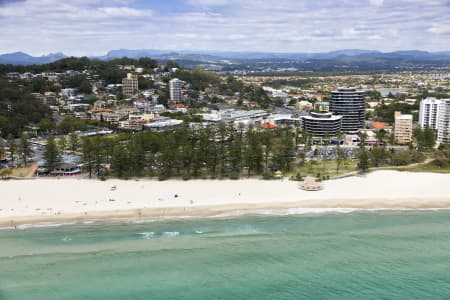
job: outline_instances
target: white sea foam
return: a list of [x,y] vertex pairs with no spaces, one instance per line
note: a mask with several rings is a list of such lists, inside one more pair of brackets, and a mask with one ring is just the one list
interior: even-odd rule
[[170,238],[178,236],[181,233],[177,232],[163,232],[161,236],[163,237],[167,237]]
[[[407,212],[436,211],[449,211],[450,208],[289,208],[285,209],[266,209],[244,210],[235,210],[207,217],[199,216],[168,216],[135,220],[137,219],[117,218],[98,221],[91,220],[80,222],[54,223],[49,223],[23,224],[15,226],[6,226],[0,227],[0,230],[11,230],[18,229],[22,230],[27,229],[36,228],[57,227],[83,224],[84,225],[101,225],[107,223],[125,223],[134,224],[149,223],[168,220],[180,220],[218,218],[229,218],[249,216],[283,216],[296,215],[319,214],[344,214],[356,212],[371,212],[386,211],[399,212],[403,211]],[[179,234],[180,233],[176,233],[175,236]]]
[[195,216],[189,216],[185,215],[187,216],[167,216],[153,217],[134,219],[131,220],[125,219],[122,220],[126,223],[135,224],[142,224],[156,222],[162,221],[183,220],[197,219],[201,219],[203,217]]
[[71,225],[75,225],[78,223],[76,222],[69,222],[67,223],[45,223],[29,224],[25,224],[19,225],[18,224],[17,229],[24,229],[39,228],[54,227],[58,227]]
[[15,228],[13,227],[7,226],[9,227],[0,227],[0,230],[12,230]]
[[153,232],[143,232],[138,234],[141,235],[143,239],[150,239],[154,237],[155,235],[155,233]]
[[87,225],[96,223],[96,221],[92,220],[90,221],[83,221],[82,224]]
[[[266,209],[244,210],[240,210],[232,211],[212,216],[210,218],[223,218],[245,216],[251,215],[274,216],[287,216],[292,215],[315,214],[338,213],[351,213],[357,211],[369,211],[368,209],[346,208],[289,208],[285,209]],[[378,210],[384,210],[383,208]]]

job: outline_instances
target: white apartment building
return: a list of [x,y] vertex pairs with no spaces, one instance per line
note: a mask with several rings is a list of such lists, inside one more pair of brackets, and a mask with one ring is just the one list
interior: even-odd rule
[[420,127],[423,128],[427,127],[436,131],[437,131],[438,127],[439,119],[439,112],[440,108],[441,100],[437,99],[433,97],[429,97],[424,99],[420,102],[419,123]]
[[437,137],[437,142],[440,143],[450,143],[450,99],[441,99],[439,110]]
[[427,126],[437,132],[437,143],[450,143],[450,99],[438,99],[431,97],[429,97],[421,101],[420,105],[419,120],[419,124],[423,129]]
[[169,81],[170,99],[170,100],[174,102],[180,102],[183,100],[182,89],[184,82],[178,79],[179,78],[175,78]]
[[126,96],[131,96],[137,93],[138,91],[138,75],[136,74],[131,73],[127,73],[127,77],[122,79],[122,93]]
[[114,124],[119,122],[120,117],[121,116],[115,113],[103,112],[99,113],[97,113],[92,115],[92,119],[105,122]]

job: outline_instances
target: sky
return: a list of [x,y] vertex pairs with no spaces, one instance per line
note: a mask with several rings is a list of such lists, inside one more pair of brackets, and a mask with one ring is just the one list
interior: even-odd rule
[[431,51],[441,51],[450,50],[450,0],[146,0],[0,0],[0,53],[21,51],[34,55],[62,52],[68,55],[103,55],[114,49],[198,50],[270,52],[324,52],[345,49],[362,49],[388,51],[417,49]]

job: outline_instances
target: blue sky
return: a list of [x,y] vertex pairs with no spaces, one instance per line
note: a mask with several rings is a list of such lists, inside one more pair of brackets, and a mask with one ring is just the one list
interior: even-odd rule
[[343,49],[368,49],[386,51],[414,49],[433,51],[450,50],[450,0],[164,0],[69,0],[0,0],[0,53],[22,51],[35,55],[61,51],[69,55],[102,55],[112,49],[213,50],[227,51],[322,52]]

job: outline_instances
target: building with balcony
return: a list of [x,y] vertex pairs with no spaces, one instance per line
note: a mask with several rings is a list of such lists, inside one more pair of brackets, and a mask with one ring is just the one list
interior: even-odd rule
[[359,130],[364,128],[365,120],[365,104],[364,91],[353,88],[340,88],[336,91],[332,91],[329,106],[329,110],[335,115],[342,116],[342,131],[349,132],[356,132]]
[[440,143],[450,143],[450,99],[441,99],[441,101],[439,107],[439,113],[437,131],[437,142]]
[[183,99],[182,89],[184,82],[178,79],[179,78],[175,78],[169,81],[170,98],[170,101],[175,102],[181,102]]
[[409,114],[400,114],[402,113],[397,111],[396,113],[395,111],[394,133],[395,140],[400,144],[406,144],[411,142],[412,140],[413,129],[412,126],[413,120],[413,116]]
[[127,77],[122,79],[122,92],[126,97],[132,96],[138,92],[138,75],[133,73],[127,73]]
[[427,127],[436,131],[437,131],[439,122],[440,108],[441,100],[437,99],[433,97],[429,97],[424,99],[420,102],[419,121],[419,125],[423,128]]
[[311,112],[310,116],[302,116],[302,128],[308,133],[315,137],[332,137],[336,136],[340,133],[342,125],[343,116],[338,115],[334,115],[331,113],[319,113]]

